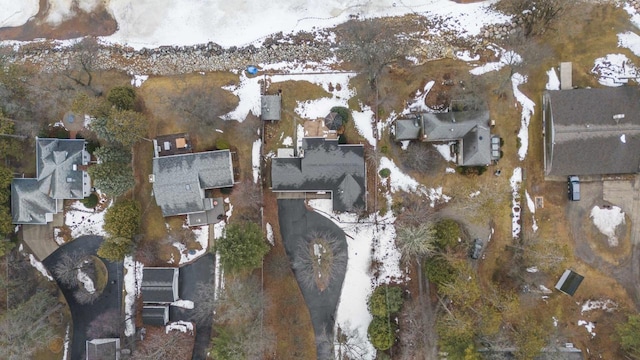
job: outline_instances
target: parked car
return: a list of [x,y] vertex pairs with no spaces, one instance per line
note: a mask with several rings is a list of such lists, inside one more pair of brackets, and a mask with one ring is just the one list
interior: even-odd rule
[[472,246],[470,250],[470,254],[469,254],[472,259],[477,259],[480,257],[483,245],[483,243],[482,239],[476,238],[473,242]]
[[579,201],[580,199],[580,181],[578,177],[579,176],[569,176],[568,179],[568,197],[570,201]]

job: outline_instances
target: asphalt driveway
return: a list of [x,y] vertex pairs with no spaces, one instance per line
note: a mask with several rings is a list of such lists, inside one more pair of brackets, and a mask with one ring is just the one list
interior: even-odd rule
[[[196,261],[180,268],[179,281],[179,295],[180,299],[194,301],[198,284],[203,283],[213,286],[214,276],[214,256],[208,253]],[[196,336],[192,359],[195,360],[202,360],[206,359],[206,354],[211,337],[212,327],[211,321],[207,323],[199,323],[196,327]],[[193,310],[172,306],[170,308],[170,321],[179,321],[179,320],[195,322],[193,315]]]
[[[69,305],[73,323],[73,334],[70,347],[70,359],[85,359],[85,343],[87,339],[86,334],[89,324],[99,315],[113,309],[120,310],[122,297],[123,279],[122,262],[115,263],[102,259],[107,268],[108,274],[108,281],[102,293],[94,303],[85,305],[77,303],[73,296],[73,289],[66,287],[59,282],[57,283]],[[69,243],[62,246],[46,258],[43,262],[49,272],[53,274],[52,270],[63,254],[75,253],[76,252],[89,255],[96,255],[97,250],[102,242],[104,237],[98,236],[82,236]]]
[[[333,234],[339,242],[337,252],[344,252],[345,257],[347,252],[347,245],[344,232],[329,219],[313,211],[307,210],[303,200],[295,199],[279,199],[278,204],[278,209],[280,229],[285,249],[291,263],[295,262],[300,259],[301,253],[300,241],[304,236],[313,232]],[[333,332],[336,308],[339,300],[346,270],[346,263],[337,271],[338,275],[329,282],[328,287],[322,292],[316,287],[303,286],[295,269],[293,270],[310,313],[311,319],[315,334],[318,358],[322,360],[334,358],[333,349]]]

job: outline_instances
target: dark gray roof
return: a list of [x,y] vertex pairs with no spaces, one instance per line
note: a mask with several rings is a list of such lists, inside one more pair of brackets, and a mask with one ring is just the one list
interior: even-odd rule
[[85,150],[85,141],[81,139],[62,139],[36,138],[36,178],[28,179],[13,179],[11,189],[12,195],[11,200],[12,220],[13,224],[47,224],[47,214],[54,214],[58,212],[56,200],[71,199],[81,199],[88,194],[90,187],[90,179],[87,173],[80,167],[88,164],[90,159],[89,155]]
[[[545,121],[548,122],[545,137],[546,142],[545,147],[545,174],[553,176],[624,174],[640,172],[640,93],[637,87],[619,87],[614,88],[547,91],[544,95]],[[624,113],[624,117],[617,116]]]
[[11,206],[12,222],[15,224],[46,224],[46,214],[53,214],[57,213],[57,200],[46,195],[46,189],[42,189],[41,184],[36,179],[28,178],[23,179],[13,179],[11,186]]
[[78,169],[73,170],[74,166],[86,165],[89,161],[88,154],[84,151],[86,142],[82,139],[58,139],[38,138],[36,141],[37,177],[38,181],[46,185],[49,196],[55,199],[80,199],[84,198],[83,189],[83,184],[88,178],[84,180],[83,171]]
[[143,323],[147,325],[160,326],[166,325],[168,321],[169,313],[169,305],[163,306],[144,306],[142,312],[142,317]]
[[573,296],[579,286],[585,277],[571,270],[566,270],[561,277],[557,283],[555,287],[560,291],[569,295]]
[[115,360],[119,359],[120,339],[114,338],[105,338],[101,339],[96,339],[90,340],[86,342],[86,360]]
[[220,150],[199,153],[157,157],[153,159],[153,170],[154,178],[153,189],[157,204],[161,207],[164,216],[171,216],[205,211],[204,189],[209,189],[233,186],[234,180],[231,155],[229,150]]
[[143,270],[143,276],[141,288],[142,297],[144,303],[170,303],[178,300],[178,278],[179,272],[178,268],[161,268],[157,267],[151,268],[145,267]]
[[395,121],[395,141],[412,140],[417,140],[420,136],[420,121],[417,117],[413,119],[399,119]]
[[360,145],[339,145],[337,140],[332,140],[321,138],[303,138],[303,158],[273,158],[272,163],[272,190],[277,191],[331,191],[333,196],[333,205],[335,211],[348,211],[365,207],[366,185],[364,155],[364,147]]
[[261,98],[261,116],[262,120],[280,120],[281,116],[281,97],[278,95],[263,95]]
[[332,130],[337,131],[343,124],[343,120],[341,116],[336,112],[331,112],[324,118],[325,126],[330,130]]
[[430,142],[447,141],[461,141],[459,155],[463,157],[459,164],[465,166],[483,166],[491,163],[491,143],[489,125],[489,111],[469,111],[438,113],[424,113],[420,114],[422,119],[423,135],[422,140]]

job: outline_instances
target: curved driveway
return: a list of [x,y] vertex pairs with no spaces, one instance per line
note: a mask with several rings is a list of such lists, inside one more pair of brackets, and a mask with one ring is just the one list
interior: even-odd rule
[[[70,349],[70,359],[85,359],[85,352],[86,332],[89,325],[97,316],[110,310],[115,309],[120,311],[121,307],[122,291],[122,262],[115,263],[102,259],[107,268],[108,274],[108,281],[102,293],[94,303],[85,305],[77,303],[73,296],[73,289],[67,287],[58,282],[58,284],[69,305],[73,323],[73,334]],[[62,246],[42,261],[52,275],[52,270],[60,259],[63,254],[78,253],[90,255],[96,255],[97,250],[102,242],[104,237],[98,236],[81,236],[73,241]]]

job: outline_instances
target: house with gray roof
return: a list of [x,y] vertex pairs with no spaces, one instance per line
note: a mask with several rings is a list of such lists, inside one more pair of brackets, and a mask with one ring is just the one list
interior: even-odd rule
[[190,225],[201,225],[218,222],[223,205],[222,200],[206,197],[205,190],[229,187],[233,186],[234,180],[232,156],[229,150],[218,150],[198,153],[192,153],[164,156],[157,156],[153,158],[153,175],[149,178],[153,185],[153,190],[156,201],[165,217],[181,215],[187,215]]
[[169,320],[169,305],[144,305],[142,312],[142,320],[145,325],[160,326],[166,325]]
[[179,268],[155,267],[145,267],[143,270],[143,275],[141,287],[141,292],[143,303],[167,304],[175,301],[179,299]]
[[289,194],[328,194],[333,201],[333,207],[335,211],[352,211],[366,208],[366,171],[363,145],[339,144],[337,139],[319,138],[303,138],[302,148],[297,156],[276,157],[272,159],[271,177],[272,181],[272,190],[285,196]]
[[36,138],[36,178],[27,178],[13,179],[11,187],[11,200],[12,222],[16,224],[45,224],[53,220],[53,215],[62,211],[64,199],[82,199],[91,193],[91,181],[86,169],[91,157],[86,150],[86,142],[82,139],[64,139]]
[[395,141],[416,140],[439,143],[452,142],[457,142],[456,158],[459,166],[486,166],[499,159],[500,155],[499,149],[492,148],[492,137],[490,131],[490,122],[489,111],[470,111],[435,113],[418,113],[408,118],[395,120],[393,128]]
[[615,88],[581,89],[546,91],[543,96],[544,169],[546,177],[564,179],[570,175],[594,176],[624,174],[634,174],[640,172],[640,92],[637,86],[624,86]]
[[86,360],[120,360],[120,338],[101,338],[99,339],[94,339],[86,341]]

